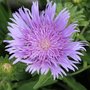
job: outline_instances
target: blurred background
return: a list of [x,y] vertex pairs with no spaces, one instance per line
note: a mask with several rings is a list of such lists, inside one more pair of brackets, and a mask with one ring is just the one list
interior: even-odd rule
[[20,63],[16,64],[17,65],[12,65],[13,60],[11,61],[9,60],[9,56],[8,52],[5,51],[5,47],[7,44],[8,43],[4,43],[3,40],[10,39],[11,39],[7,34],[8,32],[7,27],[10,20],[8,19],[12,17],[12,13],[13,13],[19,9],[19,8],[24,6],[25,7],[31,9],[32,2],[37,0],[0,0],[0,90],[90,90],[90,0],[38,0],[39,3],[40,11],[44,10],[47,2],[50,1],[52,1],[56,3],[57,5],[56,15],[64,8],[66,7],[70,11],[71,15],[69,22],[70,23],[75,22],[73,21],[78,21],[78,28],[77,28],[80,32],[75,34],[73,38],[78,41],[80,40],[88,44],[88,46],[85,46],[85,47],[87,51],[82,53],[85,55],[81,57],[82,59],[81,63],[79,66],[78,64],[79,70],[75,72],[69,72],[67,77],[56,79],[58,80],[53,80],[51,76],[50,78],[50,74],[44,75],[37,75],[36,73],[32,75],[26,72],[25,71],[26,66],[24,64]]

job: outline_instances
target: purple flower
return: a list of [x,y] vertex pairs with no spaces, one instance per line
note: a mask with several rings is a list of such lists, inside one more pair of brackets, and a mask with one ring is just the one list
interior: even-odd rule
[[72,35],[77,32],[76,28],[77,26],[76,22],[69,25],[68,26],[68,22],[70,15],[69,11],[67,9],[63,9],[55,18],[56,3],[52,4],[52,2],[49,2],[46,7],[45,11],[39,12],[38,3],[39,2],[34,2],[32,6],[31,11],[24,7],[19,9],[17,13],[16,11],[13,15],[13,18],[11,18],[12,22],[10,24],[9,22],[8,30],[10,31],[9,36],[13,37],[12,38],[12,40],[5,40],[5,42],[9,43],[6,47],[8,48],[6,49],[11,55],[10,59],[14,57],[17,59],[14,62],[14,64],[18,62],[22,62],[27,64],[26,72],[27,71],[31,72],[29,73],[33,73],[36,71],[39,73],[44,74],[48,74],[46,73],[50,70],[52,75],[54,79],[59,77],[59,75],[61,76],[66,75],[66,70],[68,73],[70,69],[71,70],[75,71],[75,69],[78,69],[76,65],[74,64],[80,63],[81,59],[80,60],[80,55],[84,55],[78,51],[83,50],[85,50],[82,43],[77,41],[78,42],[73,41],[72,39]]

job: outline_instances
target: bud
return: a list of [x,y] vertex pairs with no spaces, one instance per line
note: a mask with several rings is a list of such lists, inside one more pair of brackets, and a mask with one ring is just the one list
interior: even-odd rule
[[10,73],[12,71],[12,67],[11,64],[7,63],[5,63],[2,65],[2,69],[4,73]]
[[73,2],[78,4],[83,0],[73,0]]

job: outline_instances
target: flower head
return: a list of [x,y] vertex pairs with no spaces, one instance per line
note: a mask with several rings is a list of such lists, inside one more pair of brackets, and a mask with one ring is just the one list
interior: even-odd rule
[[67,9],[63,9],[55,18],[56,3],[52,4],[52,2],[49,2],[46,7],[45,11],[39,12],[38,3],[39,2],[33,2],[33,4],[31,10],[31,11],[24,7],[19,9],[17,13],[16,11],[13,15],[13,18],[11,18],[12,22],[13,23],[9,23],[8,29],[10,32],[9,34],[12,38],[12,40],[6,40],[6,42],[10,43],[6,46],[7,48],[7,50],[11,55],[10,59],[11,58],[15,57],[16,59],[13,63],[22,62],[27,64],[26,72],[27,71],[34,73],[36,70],[38,73],[45,74],[50,70],[52,75],[53,75],[54,79],[61,75],[61,76],[66,75],[66,71],[73,70],[74,72],[76,68],[77,69],[76,63],[80,63],[78,62],[82,59],[78,56],[83,54],[78,51],[83,50],[84,50],[83,44],[80,42],[74,42],[72,39],[72,35],[78,30],[75,30],[77,26],[76,22],[69,25],[67,25],[70,15],[69,11]]

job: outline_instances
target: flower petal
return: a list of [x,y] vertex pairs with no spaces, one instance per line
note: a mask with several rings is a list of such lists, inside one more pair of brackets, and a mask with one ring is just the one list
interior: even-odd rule
[[65,29],[66,26],[68,22],[68,20],[70,16],[70,14],[68,10],[65,9],[67,8],[63,9],[55,19],[55,26],[58,30],[62,31],[61,30]]

